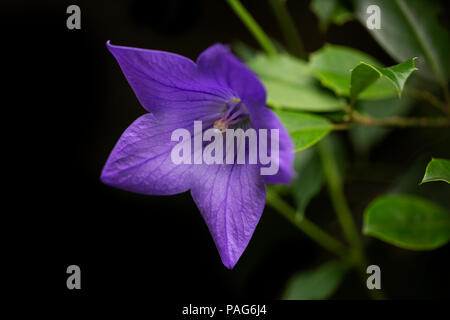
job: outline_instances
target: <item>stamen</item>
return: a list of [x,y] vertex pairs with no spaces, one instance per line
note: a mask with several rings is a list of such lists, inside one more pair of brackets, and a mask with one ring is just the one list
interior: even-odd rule
[[224,133],[228,127],[227,123],[221,119],[220,119],[214,122],[214,129],[221,133]]
[[224,115],[223,117],[226,118],[228,118],[229,115],[238,108],[240,107],[241,103],[239,99],[233,99],[232,101],[231,99],[231,104],[227,104],[228,106],[227,110]]
[[229,125],[235,124],[239,123],[247,118],[248,114],[245,107],[239,99],[234,99],[227,103],[227,108],[222,117],[218,120],[214,122],[214,128],[221,133],[225,132]]

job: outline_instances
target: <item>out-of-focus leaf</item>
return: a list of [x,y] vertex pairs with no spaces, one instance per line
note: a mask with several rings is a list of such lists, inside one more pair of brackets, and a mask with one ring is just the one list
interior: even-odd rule
[[450,214],[444,209],[434,203],[416,196],[404,195],[386,195],[377,199],[369,205],[364,214],[363,231],[366,234],[371,235],[384,241],[402,248],[413,250],[429,250],[437,248],[447,243],[450,239]]
[[326,137],[329,141],[328,146],[324,146],[325,148],[329,148],[332,153],[333,153],[339,175],[339,179],[340,178],[342,182],[345,178],[347,168],[349,161],[349,156],[346,149],[345,144],[343,137],[337,134],[331,134]]
[[232,48],[233,50],[244,62],[252,60],[259,52],[255,49],[243,42],[239,40],[235,40],[232,44]]
[[[351,70],[360,63],[364,62],[376,67],[381,68],[381,64],[372,57],[360,51],[347,47],[332,45],[328,44],[311,55],[309,66],[313,74],[315,74],[324,86],[329,88],[337,94],[341,96],[350,96]],[[382,99],[392,97],[396,95],[396,90],[385,76],[377,80],[371,85],[366,88],[360,95],[360,99]]]
[[445,159],[433,158],[427,165],[425,174],[421,182],[422,183],[430,182],[435,181],[442,181],[450,183],[450,160]]
[[325,117],[332,122],[342,122],[347,121],[348,117],[348,113],[344,110],[338,110],[340,111],[330,112],[326,112],[319,114],[324,117]]
[[316,112],[336,111],[342,109],[345,101],[339,99],[320,89],[312,87],[296,87],[289,84],[278,82],[280,81],[274,81],[270,79],[262,78],[263,83],[267,91],[267,104],[272,107],[293,110]]
[[291,184],[293,196],[296,203],[296,208],[300,217],[304,216],[306,207],[310,201],[320,190],[323,184],[324,179],[320,159],[314,148],[310,148],[296,153],[294,166],[297,176]]
[[290,186],[283,184],[268,184],[267,183],[266,188],[267,193],[271,192],[276,194],[280,196],[291,195],[291,186]]
[[318,142],[328,134],[332,127],[331,123],[325,118],[315,115],[304,113],[295,112],[280,110],[276,110],[275,112],[291,136],[294,146],[296,152],[307,148]]
[[406,81],[413,71],[418,70],[415,67],[414,62],[415,58],[412,58],[404,62],[387,68],[381,68],[362,62],[355,67],[351,72],[351,79],[350,96],[353,100],[357,98],[359,94],[381,77],[385,77],[390,80],[400,97]]
[[348,21],[353,20],[353,14],[344,6],[343,6],[339,0],[312,0],[310,6],[311,11],[315,13],[319,20],[319,25],[321,30],[324,31],[327,29],[330,23],[341,25]]
[[[404,95],[401,99],[395,98],[380,100],[362,100],[357,102],[356,107],[360,113],[376,118],[382,117],[401,116],[406,115],[411,108],[412,104],[412,100],[408,95]],[[362,126],[356,126],[349,131],[350,138],[356,151],[361,155],[367,155],[371,148],[382,141],[393,129],[388,128],[371,126],[370,127]]]
[[282,299],[291,300],[316,300],[329,298],[336,290],[341,283],[345,275],[349,268],[349,265],[344,262],[338,261],[331,261],[313,270],[302,272],[300,272],[292,277],[288,283]]
[[306,111],[321,112],[336,111],[342,109],[344,101],[325,91],[318,86],[314,77],[310,74],[305,62],[287,54],[279,54],[273,58],[263,54],[257,54],[254,58],[247,61],[247,65],[259,76],[267,91],[267,104],[273,107],[296,110]]
[[313,76],[309,73],[306,62],[300,59],[285,53],[280,53],[275,57],[269,57],[262,53],[258,53],[252,60],[247,61],[247,65],[262,78],[267,78],[301,86],[310,85],[314,84],[315,80]]
[[450,49],[449,34],[439,23],[438,15],[439,9],[437,1],[419,0],[410,1],[402,0],[355,0],[356,4],[356,14],[361,23],[366,27],[366,22],[369,16],[366,12],[368,5],[376,5],[380,7],[381,15],[381,29],[368,30],[377,41],[396,61],[400,62],[412,57],[418,56],[417,65],[421,74],[429,79],[439,79],[441,82],[446,80],[449,74]]

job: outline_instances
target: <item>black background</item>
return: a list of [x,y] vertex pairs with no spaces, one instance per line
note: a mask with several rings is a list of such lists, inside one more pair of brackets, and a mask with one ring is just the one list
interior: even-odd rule
[[[104,186],[99,179],[101,169],[118,138],[131,122],[144,112],[105,44],[108,39],[114,44],[171,51],[194,59],[206,48],[216,42],[230,43],[238,39],[258,48],[257,44],[239,20],[223,1],[181,1],[4,1],[0,5],[3,81],[2,88],[3,158],[9,165],[3,167],[8,178],[4,215],[9,221],[4,224],[6,238],[2,246],[11,254],[3,263],[12,270],[6,276],[18,293],[62,299],[86,299],[152,297],[162,301],[221,301],[241,299],[277,299],[282,294],[285,283],[294,272],[310,268],[333,257],[317,246],[276,213],[266,209],[247,249],[233,271],[223,267],[211,237],[189,193],[167,197],[142,196]],[[390,298],[449,298],[450,245],[431,252],[414,252],[398,249],[367,237],[370,261],[381,266],[383,287]],[[309,1],[290,1],[289,5],[309,53],[315,51],[326,42],[348,45],[370,53],[388,65],[394,63],[356,21],[340,27],[333,26],[325,35],[319,32],[316,18],[308,9]],[[396,164],[399,173],[414,161],[417,154],[448,156],[428,135],[422,136],[407,130],[392,134],[388,142],[379,147],[372,160]],[[362,178],[347,185],[351,205],[359,220],[365,206],[388,187],[388,183],[368,183]],[[311,205],[312,220],[325,225],[333,233],[340,237],[326,193],[322,192]],[[268,33],[278,39],[282,38],[266,1],[246,0],[245,4]],[[366,299],[362,284],[357,275],[349,274],[334,298]],[[72,264],[80,265],[82,273],[82,291],[66,289],[66,267]],[[66,9],[71,3],[81,6],[81,30],[68,30]]]

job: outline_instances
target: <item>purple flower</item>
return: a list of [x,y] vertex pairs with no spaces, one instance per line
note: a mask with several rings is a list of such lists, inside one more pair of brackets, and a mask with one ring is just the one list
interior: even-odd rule
[[[135,192],[152,195],[172,195],[189,190],[211,233],[224,265],[228,268],[233,268],[245,249],[261,216],[265,202],[265,183],[289,183],[294,174],[292,167],[294,154],[292,142],[287,132],[272,111],[266,107],[266,92],[258,78],[223,45],[217,44],[210,47],[199,56],[196,62],[173,53],[110,45],[108,41],[107,46],[116,59],[142,106],[149,112],[136,120],[123,134],[111,153],[101,174],[102,181],[108,185]],[[177,142],[171,141],[171,134],[175,129],[184,128],[193,133],[193,121],[202,120],[204,130],[214,126],[222,130],[228,127],[241,127],[259,129],[279,129],[279,169],[276,175],[260,175],[260,164],[174,164],[171,160],[171,149]]]

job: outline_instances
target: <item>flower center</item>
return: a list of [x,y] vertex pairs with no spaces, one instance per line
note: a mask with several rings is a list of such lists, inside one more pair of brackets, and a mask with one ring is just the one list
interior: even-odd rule
[[214,128],[222,133],[231,125],[237,124],[241,122],[249,117],[249,115],[246,108],[240,99],[233,99],[226,103],[226,108],[221,118],[214,122]]

